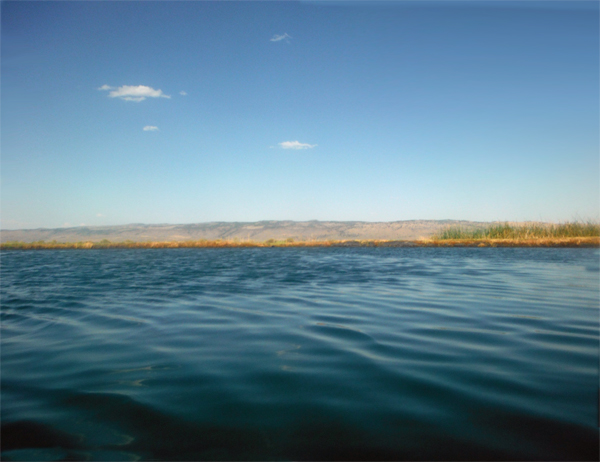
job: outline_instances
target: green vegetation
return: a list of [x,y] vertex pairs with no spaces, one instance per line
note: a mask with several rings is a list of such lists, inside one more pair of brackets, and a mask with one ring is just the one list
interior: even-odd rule
[[600,225],[595,223],[568,222],[559,224],[537,224],[513,226],[507,223],[493,225],[485,228],[471,229],[468,230],[457,227],[448,228],[437,234],[431,237],[432,240],[461,240],[465,239],[470,240],[508,239],[515,240],[540,239],[578,238],[587,237],[600,237]]

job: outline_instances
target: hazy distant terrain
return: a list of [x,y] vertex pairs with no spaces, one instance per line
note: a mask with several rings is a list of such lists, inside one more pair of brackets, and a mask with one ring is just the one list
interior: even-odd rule
[[41,241],[76,242],[84,241],[97,242],[105,239],[112,242],[133,241],[180,241],[205,239],[210,240],[218,239],[264,241],[269,239],[320,240],[370,239],[409,240],[429,237],[434,233],[448,226],[460,226],[468,229],[488,225],[488,222],[480,222],[449,220],[410,220],[390,222],[332,221],[304,221],[216,222],[178,225],[166,224],[149,225],[141,224],[134,224],[118,226],[85,226],[68,228],[13,230],[1,230],[0,235],[1,242],[14,241],[30,242]]

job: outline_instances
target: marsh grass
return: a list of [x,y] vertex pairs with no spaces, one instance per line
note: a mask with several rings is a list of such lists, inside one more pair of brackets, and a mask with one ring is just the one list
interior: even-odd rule
[[430,240],[493,240],[497,239],[506,240],[553,239],[593,237],[600,237],[600,225],[596,223],[566,222],[567,223],[552,224],[511,225],[507,223],[499,224],[495,224],[485,228],[469,229],[465,229],[458,227],[450,227],[432,236]]

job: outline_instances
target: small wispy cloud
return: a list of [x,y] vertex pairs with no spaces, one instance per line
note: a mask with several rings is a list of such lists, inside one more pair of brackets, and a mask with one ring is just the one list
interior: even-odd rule
[[185,96],[188,94],[186,93],[188,92],[182,91],[178,93],[181,94],[179,95]]
[[285,32],[283,35],[275,35],[269,40],[273,42],[278,42],[284,40],[286,40],[289,44],[289,39],[293,38]]
[[157,131],[159,130],[157,126],[148,126],[150,125],[143,127],[143,131]]
[[96,216],[99,217],[103,217],[105,216],[101,213],[97,213]]
[[313,145],[306,143],[301,143],[298,141],[287,141],[279,143],[279,146],[283,149],[292,149],[296,150],[305,149],[310,149],[316,147],[317,145]]
[[97,89],[109,92],[108,96],[112,98],[119,98],[126,101],[140,102],[148,98],[171,98],[171,96],[163,94],[162,90],[157,90],[147,86],[142,85],[134,86],[124,85],[120,87],[116,88],[105,84]]

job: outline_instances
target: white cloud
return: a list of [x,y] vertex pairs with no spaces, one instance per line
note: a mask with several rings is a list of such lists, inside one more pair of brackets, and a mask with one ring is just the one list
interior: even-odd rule
[[269,41],[276,42],[284,40],[289,41],[288,39],[293,38],[286,33],[282,34],[284,35],[274,35]]
[[154,126],[145,126],[143,129],[143,131],[157,131],[159,130],[158,127]]
[[101,213],[97,213],[96,216],[99,217],[103,217],[105,216]]
[[182,90],[179,94],[183,96],[186,96],[187,94],[187,92],[183,91]]
[[284,149],[293,149],[297,150],[302,149],[308,149],[316,147],[317,145],[313,145],[305,143],[301,143],[298,141],[287,141],[279,143],[279,146]]
[[150,87],[142,85],[134,86],[125,85],[117,88],[106,85],[104,85],[98,89],[101,90],[109,91],[109,97],[114,98],[116,97],[126,101],[131,101],[140,102],[148,98],[156,98],[160,97],[165,98],[170,98],[170,95],[164,95],[161,89],[156,90]]

